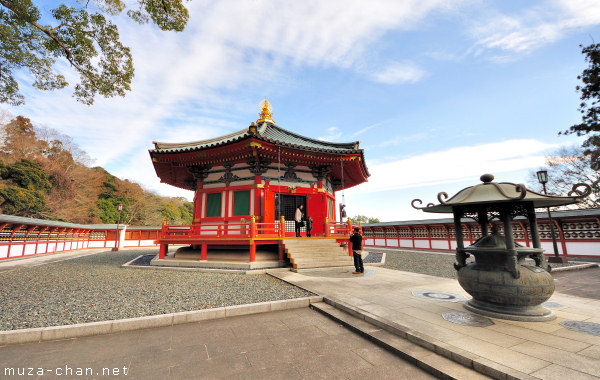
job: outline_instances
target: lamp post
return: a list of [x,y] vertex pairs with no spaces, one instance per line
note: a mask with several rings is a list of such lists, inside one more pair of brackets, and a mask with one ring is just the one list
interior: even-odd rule
[[[550,226],[550,230],[553,244],[554,253],[554,257],[549,258],[548,262],[561,263],[567,262],[564,258],[560,257],[558,253],[558,248],[556,240],[554,226],[549,206],[547,209]],[[543,187],[544,195],[547,195],[546,184],[548,181],[548,174],[546,170],[541,170],[536,172],[539,183],[541,183]]]
[[119,249],[119,227],[121,218],[121,214],[123,209],[123,204],[119,203],[117,208],[119,212],[118,221],[116,229],[116,233],[115,246],[116,247],[112,248],[112,251],[118,251]]

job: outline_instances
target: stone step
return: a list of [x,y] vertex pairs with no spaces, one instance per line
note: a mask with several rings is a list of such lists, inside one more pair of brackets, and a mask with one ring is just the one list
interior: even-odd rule
[[[396,334],[389,330],[393,328],[382,323],[377,325],[371,324],[365,320],[365,316],[356,310],[350,309],[343,311],[327,303],[332,301],[325,299],[326,302],[314,303],[310,307],[387,350],[435,376],[441,379],[491,379],[498,376],[490,377],[472,368],[465,366],[442,355],[417,344]],[[500,375],[491,372],[490,375]]]
[[296,255],[314,255],[318,256],[327,255],[348,255],[348,252],[346,250],[336,249],[335,250],[331,249],[325,250],[308,248],[304,249],[290,249],[286,248],[284,252]]
[[283,241],[284,249],[294,269],[349,266],[353,264],[352,258],[347,254],[347,250],[343,249],[335,240],[327,239],[287,239]]
[[283,246],[287,249],[299,249],[303,250],[308,249],[312,249],[320,251],[332,250],[334,251],[341,250],[339,249],[346,251],[347,249],[336,245],[332,246],[311,245],[303,246],[298,246],[288,245],[284,244]]
[[310,260],[315,261],[338,260],[353,260],[353,258],[349,256],[344,255],[340,255],[318,256],[296,256],[288,255],[288,260],[289,258],[291,262],[298,262]]
[[292,264],[294,269],[320,268],[329,267],[349,267],[353,265],[351,262],[342,262],[336,261],[338,262],[310,262],[296,263]]
[[336,257],[314,258],[309,257],[305,258],[297,258],[293,257],[295,258],[290,258],[290,260],[293,264],[316,263],[342,263],[346,265],[351,265],[353,262],[352,258],[348,257]]
[[331,244],[323,244],[325,243],[311,244],[306,243],[298,244],[292,244],[285,242],[282,244],[287,247],[294,248],[306,248],[310,247],[319,248],[343,248],[338,244],[337,243]]
[[335,255],[329,254],[331,255],[288,255],[287,257],[291,260],[296,260],[309,259],[318,260],[337,259],[349,259],[347,258],[353,259],[349,256],[345,255]]

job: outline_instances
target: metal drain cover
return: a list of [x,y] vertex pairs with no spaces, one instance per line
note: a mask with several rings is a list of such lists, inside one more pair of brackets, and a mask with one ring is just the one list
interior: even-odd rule
[[545,302],[541,304],[541,306],[549,308],[558,308],[563,307],[563,305],[555,302]]
[[463,295],[446,292],[435,291],[429,290],[418,290],[412,291],[412,295],[416,297],[432,300],[450,302],[460,302],[468,300]]
[[485,327],[490,326],[495,324],[491,319],[473,314],[467,313],[457,312],[443,313],[442,316],[447,321],[461,325],[479,327]]
[[591,322],[571,321],[565,321],[558,323],[562,326],[572,331],[585,333],[597,336],[600,336],[600,324]]

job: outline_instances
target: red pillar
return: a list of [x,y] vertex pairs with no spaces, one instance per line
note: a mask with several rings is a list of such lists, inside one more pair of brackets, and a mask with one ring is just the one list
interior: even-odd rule
[[168,251],[168,244],[160,244],[159,253],[159,259],[164,259],[165,256]]
[[251,239],[250,242],[250,262],[255,262],[256,258],[256,245],[254,239]]
[[251,239],[254,239],[256,236],[256,223],[255,216],[253,215],[251,216],[250,225],[250,235]]
[[202,243],[201,246],[201,260],[206,261],[207,259],[207,245],[206,243]]
[[280,217],[279,233],[279,237],[281,238],[285,238],[285,217],[283,216]]
[[282,261],[284,260],[284,248],[282,243],[280,241],[279,248],[279,260]]

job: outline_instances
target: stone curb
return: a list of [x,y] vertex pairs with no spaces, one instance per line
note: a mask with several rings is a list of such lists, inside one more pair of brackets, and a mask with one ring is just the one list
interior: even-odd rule
[[[437,340],[425,334],[415,331],[397,322],[393,322],[341,301],[326,297],[324,297],[323,302],[360,320],[362,320],[374,326],[398,336],[466,367],[474,370],[480,373],[495,379],[509,380],[518,379],[532,379],[532,377],[526,374],[478,356],[469,352]],[[361,331],[360,334],[367,336],[371,339],[377,340],[376,334],[366,331]],[[412,358],[418,361],[418,358]]]
[[552,272],[556,272],[569,271],[585,269],[595,267],[599,267],[600,265],[597,263],[589,263],[585,264],[575,265],[562,267],[552,268]]
[[264,302],[252,304],[229,306],[217,308],[182,312],[125,319],[86,323],[70,325],[56,326],[5,331],[0,331],[0,346],[48,341],[114,333],[148,328],[169,326],[206,320],[261,313],[307,307],[312,303],[318,303],[323,301],[323,297],[317,296]]
[[144,255],[141,255],[120,266],[123,268],[130,269],[149,269],[164,270],[187,271],[192,271],[208,273],[240,274],[252,275],[253,274],[266,274],[267,271],[280,271],[282,272],[291,270],[288,268],[275,268],[253,269],[225,269],[215,268],[193,267],[164,266],[156,266],[158,265],[151,266],[133,265],[132,263]]

